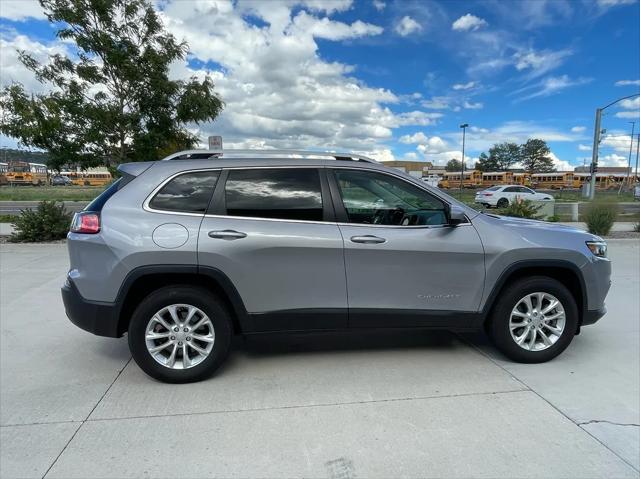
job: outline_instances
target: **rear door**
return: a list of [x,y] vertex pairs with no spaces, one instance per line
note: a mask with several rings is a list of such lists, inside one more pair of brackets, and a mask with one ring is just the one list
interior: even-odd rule
[[482,296],[484,280],[484,251],[479,237],[471,222],[454,227],[448,226],[445,203],[421,188],[395,175],[362,169],[334,168],[331,180],[332,193],[336,199],[336,213],[344,240],[350,327],[423,326],[439,324],[446,326],[460,326],[469,316],[451,313],[476,313]]
[[218,269],[225,273],[236,288],[249,314],[252,329],[256,331],[320,329],[343,328],[347,326],[347,305],[342,238],[334,217],[326,177],[322,168],[308,167],[258,167],[224,169],[211,206],[201,225],[199,236],[198,257],[199,265]]

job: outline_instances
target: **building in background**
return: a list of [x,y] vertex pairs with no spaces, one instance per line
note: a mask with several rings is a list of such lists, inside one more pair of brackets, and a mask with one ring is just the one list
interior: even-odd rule
[[395,168],[417,178],[422,178],[423,176],[427,176],[430,168],[433,168],[433,164],[431,162],[419,161],[386,161],[383,165],[390,167]]

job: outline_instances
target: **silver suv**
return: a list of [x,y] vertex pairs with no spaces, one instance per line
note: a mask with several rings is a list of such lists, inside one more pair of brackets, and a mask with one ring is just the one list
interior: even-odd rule
[[534,363],[550,360],[564,350],[584,325],[592,324],[605,314],[604,300],[610,286],[610,264],[603,239],[579,230],[538,221],[509,218],[480,213],[419,180],[355,154],[278,151],[195,151],[176,153],[163,161],[122,164],[119,169],[122,177],[74,218],[68,240],[71,267],[62,291],[67,316],[78,326],[99,336],[120,337],[126,333],[134,360],[147,374],[166,382],[190,382],[209,377],[227,356],[233,335],[285,331],[316,331],[376,328],[442,328],[459,331],[485,328],[500,351],[515,361]]

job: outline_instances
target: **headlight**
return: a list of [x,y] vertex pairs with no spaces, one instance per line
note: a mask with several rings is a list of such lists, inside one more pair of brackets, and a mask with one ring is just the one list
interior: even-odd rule
[[602,241],[587,241],[586,244],[587,246],[594,255],[598,257],[603,257],[603,258],[607,256],[607,246],[606,242]]

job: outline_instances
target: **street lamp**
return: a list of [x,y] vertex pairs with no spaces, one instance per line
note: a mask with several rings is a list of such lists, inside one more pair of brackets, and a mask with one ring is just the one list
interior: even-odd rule
[[602,108],[597,108],[596,113],[594,129],[594,139],[592,153],[591,174],[591,178],[589,192],[589,197],[592,201],[595,193],[596,177],[598,158],[598,152],[600,140],[600,135],[602,134],[601,127],[601,123],[602,111],[611,106],[623,100],[640,96],[640,93],[638,93],[617,99]]
[[465,140],[466,128],[469,126],[468,123],[465,123],[460,125],[460,129],[461,127],[463,132],[462,143],[462,153],[461,170],[460,189],[462,192],[463,186],[463,181],[465,162]]

